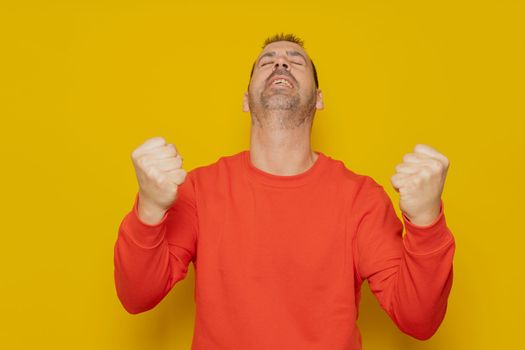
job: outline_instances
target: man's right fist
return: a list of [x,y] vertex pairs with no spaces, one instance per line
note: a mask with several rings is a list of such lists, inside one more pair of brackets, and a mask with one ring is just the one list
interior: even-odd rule
[[178,186],[184,182],[187,173],[182,167],[182,159],[173,144],[166,144],[165,138],[159,137],[155,137],[147,140],[132,152],[131,157],[136,174],[139,186],[139,197],[138,206],[140,219],[149,224],[154,224],[160,221],[166,212],[176,200]]

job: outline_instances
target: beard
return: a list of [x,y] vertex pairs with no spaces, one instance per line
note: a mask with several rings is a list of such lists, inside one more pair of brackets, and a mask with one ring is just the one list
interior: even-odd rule
[[252,123],[256,123],[260,127],[275,129],[293,129],[299,127],[306,121],[312,119],[315,113],[315,108],[316,100],[315,93],[309,94],[303,102],[299,93],[295,92],[291,94],[287,92],[276,91],[270,88],[261,92],[258,99],[250,93],[249,96],[249,104],[252,117]]
[[281,92],[271,92],[273,91],[266,92],[262,92],[260,98],[260,103],[263,109],[268,110],[283,110],[290,111],[297,110],[299,106],[301,101],[300,97],[297,93],[293,95],[280,93]]

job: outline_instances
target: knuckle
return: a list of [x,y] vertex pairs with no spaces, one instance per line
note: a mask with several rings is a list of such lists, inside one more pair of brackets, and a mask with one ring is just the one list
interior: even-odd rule
[[439,172],[443,169],[443,165],[440,161],[436,160],[435,160],[430,163],[430,168],[435,172]]
[[166,178],[166,177],[161,174],[160,174],[155,177],[155,182],[158,187],[165,187],[167,182],[168,182]]
[[177,183],[171,182],[169,184],[169,190],[173,193],[177,193],[178,187]]
[[420,172],[421,178],[428,178],[432,175],[433,171],[427,166],[423,166]]
[[158,142],[164,144],[165,144],[166,140],[165,141],[164,137],[160,136],[156,136],[151,138],[147,141],[154,142]]
[[170,144],[167,145],[166,148],[170,154],[176,155],[178,153],[177,150],[176,146],[175,145],[170,143]]
[[185,170],[181,169],[177,174],[177,183],[180,184],[185,180],[187,174]]
[[146,167],[144,171],[147,177],[151,179],[157,180],[158,178],[157,173],[154,167]]
[[146,157],[141,157],[136,160],[136,161],[139,166],[140,167],[144,169],[147,168],[148,165],[148,161]]

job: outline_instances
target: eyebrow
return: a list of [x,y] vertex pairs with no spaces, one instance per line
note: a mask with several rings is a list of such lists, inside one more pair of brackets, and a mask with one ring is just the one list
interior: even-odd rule
[[[299,51],[293,50],[295,51],[286,51],[286,54],[289,56],[299,56],[304,60],[305,64],[307,61],[306,57],[301,53]],[[257,61],[257,65],[263,57],[274,57],[276,54],[276,52],[272,51],[273,52],[268,52],[260,56],[258,60]]]

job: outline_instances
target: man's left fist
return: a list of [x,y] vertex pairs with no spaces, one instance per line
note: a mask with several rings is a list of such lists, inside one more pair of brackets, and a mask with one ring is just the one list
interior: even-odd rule
[[414,148],[414,152],[405,154],[403,158],[403,163],[396,165],[396,172],[391,178],[391,182],[394,188],[400,195],[400,209],[411,222],[417,225],[424,226],[433,223],[437,218],[440,212],[441,206],[441,196],[443,189],[445,180],[449,166],[449,160],[442,154],[428,145],[418,144]]

